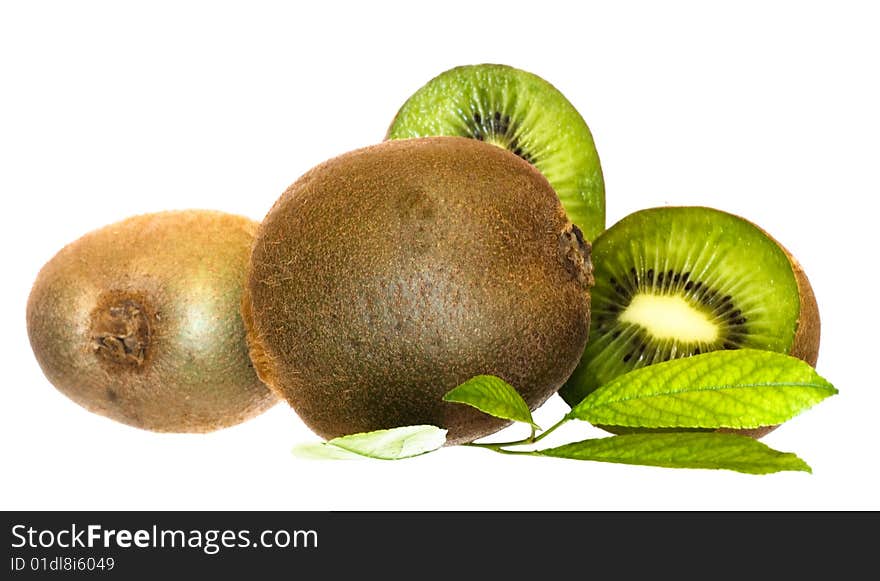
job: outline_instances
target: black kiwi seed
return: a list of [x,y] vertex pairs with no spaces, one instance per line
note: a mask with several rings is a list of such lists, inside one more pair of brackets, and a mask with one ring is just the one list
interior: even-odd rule
[[482,141],[494,141],[499,142],[516,155],[533,164],[535,163],[535,156],[524,151],[520,145],[517,137],[518,131],[518,125],[512,122],[510,116],[497,111],[488,116],[488,121],[484,122],[484,118],[480,113],[475,111],[468,123],[467,130],[474,139]]

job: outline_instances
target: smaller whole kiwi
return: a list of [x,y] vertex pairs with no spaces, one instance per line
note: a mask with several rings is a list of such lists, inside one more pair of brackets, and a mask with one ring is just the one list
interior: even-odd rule
[[500,430],[506,423],[466,406],[442,401],[443,394],[476,375],[495,374],[513,385],[533,410],[556,392],[577,364],[588,336],[592,278],[589,245],[568,218],[548,181],[532,165],[500,147],[461,137],[431,137],[388,141],[339,156],[310,170],[282,195],[261,224],[254,246],[242,308],[253,359],[261,378],[285,398],[311,429],[324,438],[409,425],[430,424],[448,428],[447,444],[467,442]]
[[243,217],[213,211],[189,210],[141,215],[95,230],[63,248],[42,268],[32,288],[27,305],[27,329],[34,354],[46,377],[57,389],[87,410],[129,425],[158,432],[205,432],[233,425],[266,410],[276,399],[257,377],[249,360],[239,306],[247,262],[257,223]]

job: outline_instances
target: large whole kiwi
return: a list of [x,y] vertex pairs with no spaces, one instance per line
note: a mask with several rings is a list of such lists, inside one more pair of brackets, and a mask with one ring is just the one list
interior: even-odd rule
[[249,360],[239,306],[250,247],[258,224],[246,218],[212,211],[191,210],[141,215],[101,228],[66,246],[42,268],[33,286],[27,305],[27,328],[34,353],[47,378],[60,391],[90,411],[139,428],[163,432],[204,432],[236,424],[265,410],[277,400],[258,379]]
[[405,425],[432,424],[448,428],[448,443],[467,442],[498,430],[506,424],[464,405],[442,402],[444,393],[477,374],[496,374],[513,385],[534,409],[560,388],[577,363],[587,340],[592,277],[588,243],[569,221],[548,181],[530,164],[502,148],[457,136],[389,141],[345,154],[315,167],[285,191],[265,218],[255,240],[243,305],[252,357],[261,378],[280,394],[315,432],[325,438]]

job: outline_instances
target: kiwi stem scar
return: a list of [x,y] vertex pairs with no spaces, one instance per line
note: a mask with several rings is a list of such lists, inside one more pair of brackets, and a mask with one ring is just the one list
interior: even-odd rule
[[145,302],[143,298],[132,293],[112,291],[101,295],[98,306],[91,314],[91,337],[93,350],[104,362],[140,367],[144,364],[150,344],[151,332],[149,319],[141,303]]

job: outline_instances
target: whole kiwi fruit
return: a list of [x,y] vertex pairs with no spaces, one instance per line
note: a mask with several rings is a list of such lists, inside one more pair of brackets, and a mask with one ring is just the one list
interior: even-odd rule
[[95,230],[63,248],[40,270],[27,302],[27,328],[34,354],[45,375],[58,390],[88,410],[129,425],[158,432],[205,432],[239,423],[269,408],[277,399],[258,378],[249,359],[240,312],[240,302],[247,262],[257,223],[243,217],[214,211],[188,210],[141,215]]
[[261,378],[284,398],[313,431],[326,438],[406,425],[431,424],[448,428],[447,444],[467,442],[492,433],[508,424],[465,406],[441,401],[446,392],[477,374],[495,374],[515,387],[533,410],[557,391],[577,364],[588,336],[592,274],[588,242],[568,219],[549,182],[530,163],[494,145],[459,137],[431,137],[388,141],[339,156],[312,169],[286,190],[262,222],[254,245],[243,302],[243,312],[253,361]]

